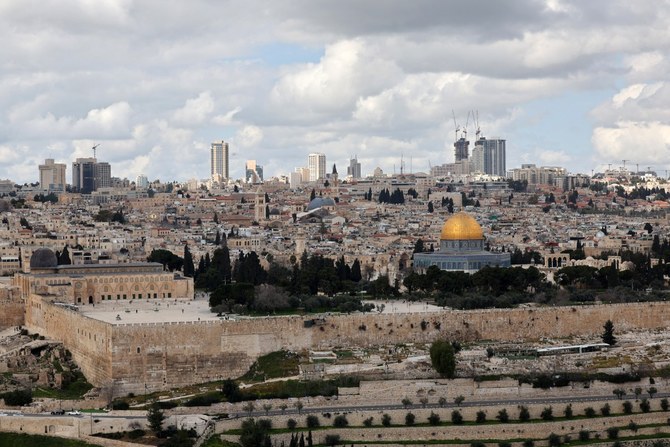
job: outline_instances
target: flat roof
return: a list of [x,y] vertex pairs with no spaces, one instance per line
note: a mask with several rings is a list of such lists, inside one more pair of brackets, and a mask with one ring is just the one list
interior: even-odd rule
[[79,312],[88,317],[111,324],[163,323],[180,322],[215,321],[222,319],[215,313],[210,312],[208,298],[199,298],[195,300],[187,299],[163,298],[165,299],[119,300],[108,301],[91,305],[85,305],[79,306]]

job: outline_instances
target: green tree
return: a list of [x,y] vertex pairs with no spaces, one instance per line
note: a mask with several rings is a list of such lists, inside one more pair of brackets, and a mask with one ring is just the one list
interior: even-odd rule
[[320,422],[318,417],[315,415],[308,415],[306,418],[306,426],[309,428],[316,428],[320,426]]
[[519,409],[519,420],[522,422],[526,422],[530,420],[530,415],[529,410],[526,406],[521,406]]
[[542,419],[546,421],[553,420],[553,410],[551,406],[549,407],[545,407],[542,411],[540,415]]
[[439,425],[441,420],[439,415],[431,411],[431,413],[428,418],[428,420],[429,424],[435,426]]
[[162,423],[164,419],[164,415],[158,404],[154,402],[147,411],[147,421],[150,428],[154,433],[159,433],[162,429]]
[[478,423],[482,423],[486,422],[486,414],[484,411],[480,410],[476,413],[476,422]]
[[179,257],[170,251],[163,249],[154,249],[150,254],[147,259],[148,262],[155,262],[163,264],[164,267],[171,271],[180,270],[183,264],[183,259]]
[[496,417],[501,423],[507,423],[509,420],[509,415],[506,409],[502,408],[504,409],[499,410],[499,411]]
[[184,276],[189,277],[193,277],[195,273],[195,268],[192,255],[189,249],[188,244],[185,244],[184,247],[183,266],[183,270]]
[[633,410],[633,406],[631,402],[629,401],[625,401],[622,403],[622,407],[624,414],[631,414]]
[[339,444],[340,444],[340,435],[336,434],[327,434],[324,440],[326,445],[329,446],[335,446]]
[[463,422],[463,417],[460,411],[458,410],[453,410],[451,414],[451,420],[453,424],[458,425],[462,424]]
[[272,427],[272,422],[268,419],[261,419],[257,421],[252,418],[242,422],[240,437],[240,445],[243,447],[271,447],[271,441],[268,433]]
[[413,413],[409,412],[408,412],[405,417],[405,423],[407,426],[411,426],[414,425],[415,421],[415,416]]
[[387,427],[391,425],[391,417],[390,415],[385,413],[382,417],[382,425],[385,427]]
[[348,421],[345,415],[339,415],[335,417],[333,422],[333,426],[337,428],[343,428],[347,426],[348,426]]
[[616,344],[616,338],[614,335],[614,326],[612,321],[611,320],[607,320],[603,327],[604,329],[604,333],[603,331],[602,338],[603,342],[607,344],[612,345]]
[[454,350],[452,344],[445,340],[438,340],[433,342],[430,348],[430,355],[432,366],[442,377],[453,378],[455,373],[456,365],[456,359]]
[[660,406],[663,411],[668,411],[669,407],[670,409],[670,404],[667,398],[664,398],[660,400]]

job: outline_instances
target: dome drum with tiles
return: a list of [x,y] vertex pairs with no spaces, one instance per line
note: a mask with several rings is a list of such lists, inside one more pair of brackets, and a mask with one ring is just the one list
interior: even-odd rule
[[30,260],[30,267],[31,271],[35,270],[50,269],[57,267],[58,263],[57,258],[54,252],[47,248],[39,248],[32,253]]

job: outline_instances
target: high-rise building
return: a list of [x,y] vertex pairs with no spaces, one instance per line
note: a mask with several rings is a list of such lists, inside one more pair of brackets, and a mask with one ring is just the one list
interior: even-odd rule
[[467,160],[469,157],[469,141],[462,137],[454,143],[454,150],[455,162],[458,162],[462,160]]
[[98,162],[96,158],[77,158],[72,165],[72,185],[73,191],[83,194],[88,194],[101,188],[111,187],[111,165],[106,162]]
[[326,158],[325,154],[321,153],[310,153],[308,157],[309,181],[316,181],[325,178],[326,174]]
[[211,178],[217,181],[229,180],[229,147],[228,143],[222,140],[223,141],[211,143],[210,155],[211,165]]
[[472,156],[471,160],[473,171],[488,174],[493,176],[506,177],[506,140],[498,138],[487,139],[482,137],[475,142],[475,146],[472,152]]
[[136,188],[139,189],[147,189],[149,185],[148,179],[146,175],[142,174],[141,174],[137,176],[136,181]]
[[349,164],[347,168],[347,175],[352,178],[355,179],[360,179],[361,177],[361,165],[358,161],[356,155],[354,158],[350,159]]
[[72,187],[73,191],[85,194],[89,194],[96,189],[95,186],[95,175],[96,171],[95,166],[98,161],[94,158],[77,158],[72,165]]
[[263,183],[263,167],[257,164],[255,160],[247,160],[245,164],[245,181],[248,183]]
[[108,188],[112,186],[111,177],[111,167],[109,163],[105,162],[99,162],[95,164],[95,190],[102,188]]
[[46,159],[44,164],[39,165],[40,180],[40,188],[46,191],[65,191],[66,183],[66,165],[63,163],[55,163],[53,159]]

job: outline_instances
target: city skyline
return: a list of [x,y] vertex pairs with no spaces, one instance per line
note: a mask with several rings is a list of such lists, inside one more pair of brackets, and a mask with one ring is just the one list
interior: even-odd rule
[[[526,163],[566,167],[570,172],[587,172],[630,163],[661,172],[670,167],[666,162],[670,127],[662,100],[668,88],[667,4],[635,5],[623,2],[515,1],[436,2],[427,0],[413,5],[391,0],[381,12],[371,1],[318,6],[308,3],[278,4],[264,1],[223,5],[197,1],[178,7],[149,2],[113,2],[95,7],[84,1],[30,8],[25,2],[7,1],[0,8],[4,47],[0,84],[3,115],[0,121],[0,177],[22,183],[35,181],[35,168],[46,159],[70,161],[89,156],[91,147],[100,143],[99,156],[114,166],[115,176],[133,178],[142,173],[153,179],[182,179],[206,177],[210,142],[223,139],[230,142],[231,178],[244,178],[244,160],[257,159],[267,175],[292,172],[310,152],[321,152],[343,167],[354,152],[368,174],[378,166],[389,174],[402,156],[413,159],[413,172],[428,172],[428,166],[453,162],[454,129],[466,127],[474,136],[474,110],[484,135],[498,135],[505,139],[508,169]],[[221,30],[218,17],[230,17],[231,26]]]

